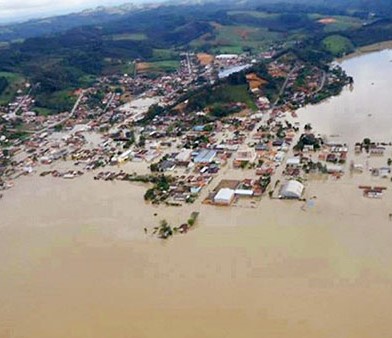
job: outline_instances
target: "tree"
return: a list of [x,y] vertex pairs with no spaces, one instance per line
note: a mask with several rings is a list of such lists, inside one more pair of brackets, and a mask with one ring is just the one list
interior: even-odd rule
[[139,139],[139,141],[138,146],[140,147],[144,147],[146,142],[146,140],[145,136],[141,135]]
[[167,239],[169,237],[173,235],[173,231],[171,227],[166,220],[162,220],[160,223],[160,225],[158,233],[159,237],[163,239]]
[[9,83],[7,79],[8,78],[2,77],[0,77],[0,95],[4,92],[7,87],[8,87]]

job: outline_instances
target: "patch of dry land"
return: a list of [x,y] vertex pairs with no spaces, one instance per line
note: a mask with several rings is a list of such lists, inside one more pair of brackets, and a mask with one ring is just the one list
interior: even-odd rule
[[[61,338],[151,337],[192,338],[216,337],[327,338],[333,337],[358,338],[391,337],[392,333],[390,309],[392,302],[392,222],[388,219],[392,209],[392,189],[389,180],[382,181],[365,173],[351,176],[348,172],[339,180],[309,180],[306,184],[306,197],[315,197],[313,206],[307,209],[302,202],[275,200],[264,198],[252,207],[217,207],[201,204],[202,197],[193,204],[177,208],[161,206],[153,207],[143,201],[144,185],[120,182],[96,182],[90,173],[72,181],[35,176],[22,177],[0,202],[0,337]],[[185,235],[175,236],[167,241],[156,240],[149,231],[163,218],[174,224],[184,222],[192,211],[200,211],[196,228]],[[384,185],[388,187],[382,199],[366,199],[358,188],[359,184]],[[127,163],[123,169],[129,172],[146,170],[145,164]],[[366,76],[380,65],[367,66]],[[324,132],[335,132],[332,122]],[[378,111],[374,107],[373,118],[377,118]],[[361,61],[363,67],[372,58]],[[314,129],[320,128],[314,120]]]
[[249,86],[249,87],[251,90],[256,89],[260,89],[260,88],[268,83],[266,80],[259,77],[255,73],[251,73],[245,76],[248,82]]
[[338,21],[334,18],[323,18],[319,20],[316,22],[323,24],[327,24],[325,25],[335,23]]
[[199,53],[198,52],[197,57],[201,65],[208,65],[212,64],[214,60],[214,56],[210,54],[204,53]]

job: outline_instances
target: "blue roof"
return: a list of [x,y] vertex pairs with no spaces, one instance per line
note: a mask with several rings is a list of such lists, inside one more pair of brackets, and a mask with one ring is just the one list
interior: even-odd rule
[[193,129],[195,131],[204,131],[204,126],[202,125],[197,125],[199,126],[194,126]]
[[196,163],[202,163],[211,162],[215,157],[217,153],[215,150],[202,149],[199,153],[195,158],[194,161]]

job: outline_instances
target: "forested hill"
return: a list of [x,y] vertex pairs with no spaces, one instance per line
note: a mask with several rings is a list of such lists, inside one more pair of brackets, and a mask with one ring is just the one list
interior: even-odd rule
[[[99,25],[120,20],[129,16],[136,12],[144,10],[145,6],[138,6],[131,3],[119,6],[109,7],[100,7],[76,13],[45,18],[33,19],[19,23],[0,25],[0,42],[9,42],[38,36],[49,35],[66,31],[73,28],[91,25]],[[270,6],[272,10],[278,8],[282,9],[282,4],[294,7],[299,11],[309,11],[310,7],[317,7],[319,12],[325,11],[329,13],[333,11],[336,13],[344,13],[349,9],[358,13],[367,13],[370,11],[392,14],[392,1],[388,0],[283,0],[250,0],[246,1],[228,0],[218,0],[216,1],[204,1],[207,5],[212,7],[235,8],[255,8],[259,6],[265,8]],[[187,1],[173,0],[167,4],[176,4],[176,3],[192,5],[192,0]],[[196,3],[203,3],[203,1],[194,1]],[[302,8],[305,4],[306,8]]]
[[13,23],[0,26],[0,42],[9,42],[33,37],[50,35],[56,33],[63,32],[76,27],[91,25],[96,25],[118,20],[136,11],[140,10],[140,8],[133,5],[125,5],[108,8],[100,7],[94,9],[70,14],[30,20],[19,23]]

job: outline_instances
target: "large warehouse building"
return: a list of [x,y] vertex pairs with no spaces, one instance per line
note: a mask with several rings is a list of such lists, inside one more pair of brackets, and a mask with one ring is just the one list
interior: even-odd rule
[[302,196],[304,189],[304,185],[301,183],[295,180],[290,180],[284,185],[283,186],[280,192],[279,198],[294,199],[300,199]]

